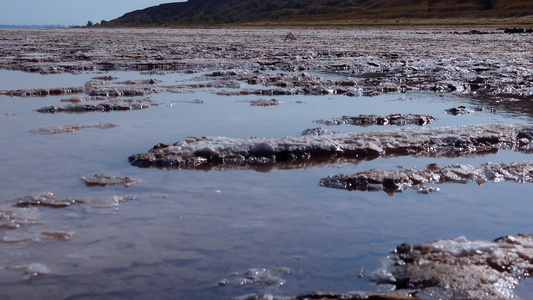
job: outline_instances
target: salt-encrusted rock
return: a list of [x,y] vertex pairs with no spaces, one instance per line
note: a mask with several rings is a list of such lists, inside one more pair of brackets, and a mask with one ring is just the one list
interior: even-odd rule
[[336,118],[329,120],[318,120],[314,123],[320,124],[324,124],[330,126],[340,125],[347,124],[361,126],[384,125],[396,125],[398,126],[411,125],[409,124],[422,126],[430,124],[437,118],[429,115],[411,114],[391,114],[386,116],[372,115],[365,115],[363,114],[358,116],[343,116],[340,118]]
[[98,124],[90,125],[84,125],[76,124],[61,126],[48,126],[40,127],[35,130],[30,131],[32,132],[47,135],[65,133],[73,133],[83,129],[91,128],[106,129],[113,128],[118,125],[110,123],[103,122]]
[[70,206],[77,203],[85,203],[85,201],[77,199],[65,198],[66,199],[56,197],[53,193],[46,193],[41,195],[33,196],[25,196],[18,199],[17,200],[16,206],[19,207],[42,206],[56,208],[62,208]]
[[250,102],[251,104],[251,106],[264,106],[262,107],[271,106],[276,106],[280,104],[281,103],[279,100],[275,99],[265,100],[267,99],[257,99],[259,100],[254,100]]
[[307,135],[318,136],[330,134],[334,133],[322,128],[313,128],[311,129],[307,129],[302,132],[303,137],[304,136]]
[[139,182],[141,180],[134,178],[126,177],[111,176],[103,174],[96,174],[89,178],[84,176],[79,179],[84,182],[86,186],[90,187],[94,187],[98,186],[101,187],[112,186],[123,185],[121,186],[129,187],[134,184]]
[[[135,154],[128,158],[132,165],[142,167],[197,168],[208,166],[254,165],[306,161],[315,159],[336,161],[340,158],[356,160],[364,160],[373,159],[381,156],[385,157],[411,155],[413,156],[450,157],[492,153],[502,149],[529,152],[533,150],[533,127],[528,125],[489,124],[491,125],[473,125],[454,127],[431,128],[355,133],[334,133],[326,135],[307,135],[296,137],[287,137],[279,139],[261,138],[240,139],[224,137],[215,137],[189,138],[185,141],[170,145],[160,143],[146,153]],[[257,151],[258,147],[269,151]]]
[[21,265],[15,266],[14,268],[18,270],[21,270],[27,278],[44,275],[51,273],[50,269],[47,266],[40,263],[31,263],[33,264]]
[[[294,297],[281,296],[270,294],[250,294],[234,298],[237,300],[421,300],[421,298],[415,297],[410,294],[405,292],[391,293],[375,293],[353,292],[343,294],[328,292],[323,292],[320,291]],[[226,286],[229,282],[222,280],[217,286]]]
[[285,284],[286,280],[281,277],[291,273],[290,269],[286,267],[279,267],[271,269],[261,268],[251,268],[247,270],[242,274],[237,272],[230,275],[230,277],[220,280],[216,285],[220,287],[221,286],[231,285],[235,286],[252,285],[257,285],[274,286],[279,287]]
[[455,115],[462,115],[471,114],[472,112],[472,111],[467,109],[465,106],[459,106],[455,108],[451,108],[446,110],[445,111],[446,114]]
[[0,90],[0,95],[5,95],[19,97],[36,97],[53,96],[64,95],[75,94],[84,92],[85,88],[81,87],[65,87],[67,88],[57,87],[59,88],[43,89],[29,89],[7,90]]
[[425,299],[515,299],[514,289],[522,279],[529,277],[533,270],[533,238],[531,234],[520,234],[513,236],[502,237],[492,241],[471,241],[463,237],[450,240],[440,240],[411,247],[398,247],[393,255],[387,259],[384,269],[375,272],[371,277],[379,284],[385,284],[393,286],[397,290],[416,290],[412,295]]
[[371,300],[421,300],[421,298],[415,297],[410,293],[405,292],[395,293],[374,293],[352,292],[344,294],[333,293],[329,292],[314,292],[309,294],[304,295],[300,295],[294,298],[281,298],[283,297],[276,298],[275,296],[271,298],[249,298],[260,300],[264,299],[285,300],[291,299],[298,300]]
[[12,206],[2,205],[0,208],[0,228],[8,229],[11,231],[19,228],[23,226],[35,224],[39,218],[39,211],[35,208],[30,207],[26,208],[21,208]]
[[[423,187],[423,185],[429,183],[434,184],[460,182],[461,183],[475,181],[479,184],[489,181],[498,182],[514,182],[518,183],[533,182],[533,161],[525,162],[506,164],[507,163],[498,164],[486,163],[477,168],[471,165],[457,164],[446,166],[441,168],[432,163],[426,170],[416,170],[412,169],[396,170],[386,170],[377,168],[351,175],[347,175],[341,174],[321,179],[320,186],[350,190],[371,191],[399,192],[409,187]],[[425,193],[431,192],[425,188],[419,191]]]
[[96,111],[104,112],[113,111],[136,110],[145,109],[151,106],[148,100],[143,99],[141,100],[129,99],[127,100],[112,101],[94,105],[92,104],[80,104],[58,105],[49,106],[43,107],[37,110],[37,112],[44,113],[56,113],[60,112],[77,113]]

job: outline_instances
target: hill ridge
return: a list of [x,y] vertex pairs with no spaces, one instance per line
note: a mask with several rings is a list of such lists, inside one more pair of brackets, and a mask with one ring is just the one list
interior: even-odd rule
[[[275,22],[286,23],[295,22],[306,23],[336,21],[336,22],[363,19],[379,20],[399,18],[420,19],[458,18],[513,18],[533,15],[533,1],[527,0],[272,0],[268,1],[258,0],[190,0],[186,2],[167,3],[130,12],[105,24],[109,26],[143,26],[168,25],[237,24],[259,22]],[[495,3],[494,8],[490,9],[479,2]]]

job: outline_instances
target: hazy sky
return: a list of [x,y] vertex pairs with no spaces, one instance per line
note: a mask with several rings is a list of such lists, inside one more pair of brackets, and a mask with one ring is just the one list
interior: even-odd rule
[[0,0],[0,24],[17,25],[53,25],[57,24],[64,25],[86,25],[89,20],[95,23],[105,20],[110,20],[121,16],[130,11],[144,8],[170,2],[182,2],[179,0],[95,0]]

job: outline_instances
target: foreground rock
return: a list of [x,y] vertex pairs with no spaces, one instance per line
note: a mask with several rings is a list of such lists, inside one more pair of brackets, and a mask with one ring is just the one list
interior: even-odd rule
[[348,116],[344,116],[340,118],[336,118],[329,120],[318,120],[314,123],[320,124],[324,124],[330,126],[344,125],[345,124],[361,126],[384,125],[395,125],[399,126],[410,125],[417,125],[422,126],[431,124],[437,119],[432,116],[428,115],[412,114],[391,114],[386,116],[370,115]]
[[431,183],[436,184],[457,182],[462,183],[473,181],[482,184],[488,181],[499,182],[511,182],[520,183],[533,182],[533,161],[528,162],[514,163],[508,164],[504,163],[500,164],[485,163],[479,168],[470,165],[460,164],[451,165],[440,168],[435,164],[430,164],[426,170],[415,170],[411,169],[401,170],[385,170],[377,168],[352,175],[336,175],[321,179],[320,186],[350,190],[371,191],[385,191],[389,193],[400,192],[408,187],[418,187],[421,192],[429,192],[428,188],[424,188],[424,184]]
[[533,126],[493,124],[490,125],[476,125],[453,127],[414,129],[407,129],[390,131],[355,133],[335,133],[324,135],[314,135],[310,134],[298,137],[287,137],[279,139],[259,138],[240,139],[221,137],[188,138],[185,142],[178,142],[172,145],[160,143],[147,152],[130,156],[129,160],[132,165],[143,167],[194,168],[240,166],[257,166],[287,162],[296,162],[316,160],[332,162],[341,158],[356,160],[366,160],[381,157],[401,156],[405,155],[439,157],[453,157],[491,153],[504,149],[528,152],[533,151]]
[[292,298],[263,295],[250,296],[242,299],[256,299],[337,300],[356,299],[395,300],[418,299],[432,300],[473,299],[500,300],[509,299],[517,299],[514,290],[521,280],[528,278],[533,270],[533,238],[531,234],[520,234],[513,236],[505,236],[492,241],[471,241],[463,237],[447,240],[441,240],[412,246],[408,243],[404,243],[398,246],[391,256],[385,260],[383,269],[377,271],[372,274],[372,280],[384,289],[391,291],[387,293],[367,293],[353,292],[344,294],[317,292]]
[[492,241],[470,241],[463,237],[451,240],[440,240],[429,243],[412,246],[406,243],[398,246],[394,254],[390,258],[385,269],[377,272],[373,275],[374,281],[380,284],[392,285],[396,290],[415,290],[411,295],[425,299],[511,299],[516,298],[513,291],[523,278],[528,278],[533,271],[533,238],[531,234],[518,234],[520,235],[502,237]]

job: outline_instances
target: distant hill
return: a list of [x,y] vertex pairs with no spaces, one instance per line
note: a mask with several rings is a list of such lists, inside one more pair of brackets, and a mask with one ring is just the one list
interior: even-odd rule
[[169,3],[127,13],[121,17],[106,23],[106,26],[161,26],[207,24],[211,25],[220,24],[260,22],[278,22],[286,24],[292,23],[337,22],[341,20],[368,19],[391,19],[408,18],[415,19],[448,18],[506,18],[533,15],[533,0],[284,0],[190,0],[186,2]]

